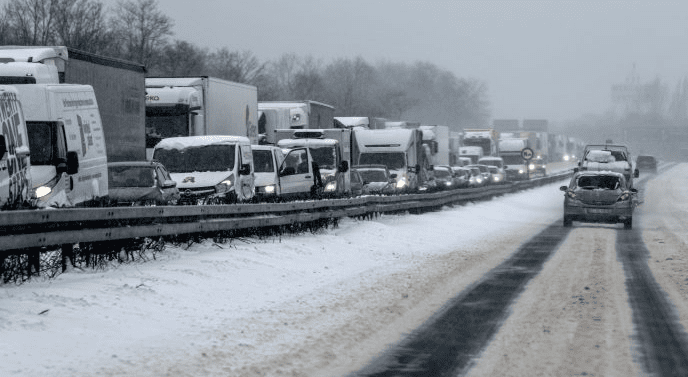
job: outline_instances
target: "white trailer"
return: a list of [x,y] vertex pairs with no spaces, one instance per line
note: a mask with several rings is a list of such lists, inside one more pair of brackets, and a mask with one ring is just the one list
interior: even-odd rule
[[257,87],[206,76],[196,77],[150,77],[145,79],[146,87],[146,138],[147,156],[151,157],[152,148],[161,140],[170,137],[219,135],[248,137],[252,144],[258,144],[258,125],[257,120],[258,112]]
[[305,100],[288,102],[280,101],[270,101],[258,103],[258,115],[259,119],[258,128],[258,132],[261,136],[261,143],[268,144],[276,144],[275,134],[275,130],[286,129],[325,129],[334,128],[334,113],[335,109],[333,106],[315,101]]

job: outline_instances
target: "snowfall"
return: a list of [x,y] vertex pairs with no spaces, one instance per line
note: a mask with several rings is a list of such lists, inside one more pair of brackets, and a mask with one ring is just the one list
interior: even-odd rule
[[[383,295],[385,282],[392,274],[409,271],[423,275],[424,271],[417,271],[427,260],[453,254],[464,256],[477,255],[500,242],[516,250],[518,242],[509,242],[510,237],[521,240],[534,234],[561,218],[563,197],[557,186],[567,183],[563,181],[487,200],[463,204],[420,215],[411,214],[385,215],[366,220],[343,218],[337,226],[310,233],[284,235],[261,239],[239,239],[217,244],[209,240],[183,247],[169,245],[146,262],[113,265],[99,270],[72,269],[52,279],[37,278],[23,284],[0,284],[0,376],[45,376],[270,375],[280,369],[252,370],[264,361],[306,346],[314,337],[333,328],[347,329],[341,322],[363,320],[347,312],[351,296],[376,284]],[[303,371],[296,364],[288,375],[309,375]],[[200,365],[204,357],[213,357],[213,361]]]

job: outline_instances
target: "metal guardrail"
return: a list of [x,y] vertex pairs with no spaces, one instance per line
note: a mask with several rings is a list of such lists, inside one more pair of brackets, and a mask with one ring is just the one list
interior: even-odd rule
[[480,188],[447,190],[431,193],[394,196],[367,196],[354,198],[282,203],[223,205],[135,207],[27,210],[0,212],[0,256],[20,249],[45,248],[81,242],[103,242],[144,237],[154,237],[280,226],[326,219],[361,216],[404,211],[428,211],[447,205],[474,200],[481,200],[546,184],[566,178],[570,175],[569,171],[541,178]]

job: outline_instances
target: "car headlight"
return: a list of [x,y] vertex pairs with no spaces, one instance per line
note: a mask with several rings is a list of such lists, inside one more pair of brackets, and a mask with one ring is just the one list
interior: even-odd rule
[[631,199],[631,194],[628,192],[624,192],[622,195],[621,194],[617,200],[617,202],[627,201]]
[[448,181],[446,182],[445,183],[446,186],[451,186],[452,184],[453,183]]
[[526,172],[522,169],[519,169],[518,173],[520,174],[524,174]]
[[498,176],[493,176],[493,180],[496,182],[500,181],[500,177]]
[[268,185],[267,187],[266,185],[264,189],[266,194],[271,194],[275,193],[276,187],[275,185]]
[[216,193],[220,194],[228,191],[232,188],[233,184],[233,177],[228,177],[228,178],[224,180],[218,184],[214,186]]
[[37,187],[34,191],[34,195],[36,198],[40,198],[45,196],[51,193],[52,189],[50,187],[46,186],[39,186],[41,187]]
[[396,187],[397,189],[401,189],[405,187],[407,183],[406,177],[401,177],[396,183]]
[[324,191],[327,192],[332,192],[336,190],[337,188],[337,182],[335,181],[329,181],[325,186]]
[[577,198],[576,194],[572,191],[567,191],[566,194],[569,198],[576,200],[577,200]]
[[531,165],[530,163],[528,167],[530,170],[534,170],[535,169],[535,165],[531,163]]

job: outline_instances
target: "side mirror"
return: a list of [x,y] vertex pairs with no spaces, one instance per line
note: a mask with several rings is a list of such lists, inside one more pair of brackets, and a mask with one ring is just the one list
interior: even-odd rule
[[638,178],[639,176],[639,169],[636,168],[634,171],[634,178]]
[[176,187],[177,183],[176,181],[170,180],[164,180],[162,184],[162,188],[172,188]]
[[638,190],[635,188],[631,188],[630,191],[631,193],[636,194],[637,194]]
[[66,165],[67,163],[66,172],[70,175],[77,174],[79,170],[79,167],[78,152],[74,151],[68,151],[67,154],[67,158]]
[[568,190],[568,186],[560,186],[560,191],[564,191],[564,192]]
[[573,172],[576,173],[579,171],[579,168],[577,167],[573,169]]
[[239,170],[239,175],[250,175],[251,170],[250,169],[250,164],[242,164]]
[[349,161],[341,161],[340,165],[339,166],[339,171],[343,173],[347,172],[349,167],[348,162]]
[[396,173],[392,173],[390,176],[390,178],[396,179],[397,178],[397,174]]

